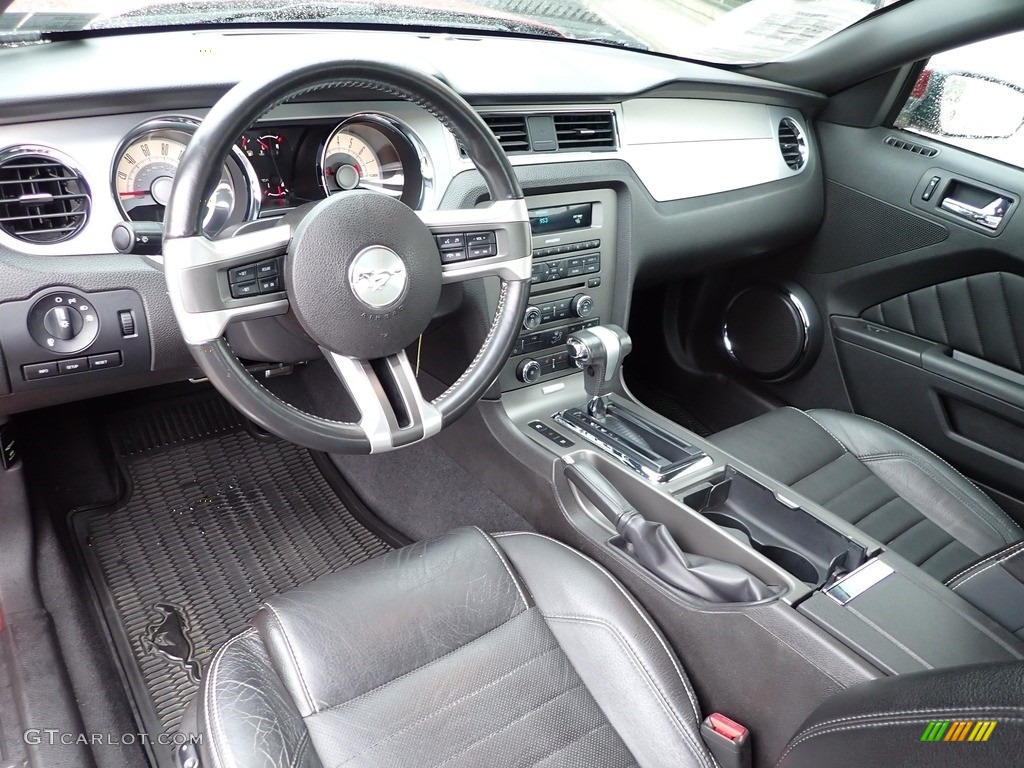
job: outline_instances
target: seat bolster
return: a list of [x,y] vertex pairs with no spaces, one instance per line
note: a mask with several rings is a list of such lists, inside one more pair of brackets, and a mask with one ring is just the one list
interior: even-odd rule
[[714,445],[783,484],[792,485],[840,458],[848,451],[804,412],[794,408],[786,407],[776,409],[736,426],[720,432],[710,438]]
[[[310,745],[309,735],[302,718],[283,682],[272,667],[262,640],[255,630],[250,629],[229,641],[218,651],[202,683],[195,704],[195,733],[204,734],[204,740],[198,746],[203,765],[209,768],[322,768],[320,760]],[[189,724],[183,724],[187,732],[194,730]]]
[[946,582],[951,589],[1018,637],[1024,640],[1024,540],[997,551],[958,573]]
[[965,477],[937,455],[899,432],[871,419],[834,410],[814,410],[807,413],[869,468],[876,475],[915,508],[979,555],[1024,539],[1024,532],[986,495]]
[[712,768],[713,764],[699,735],[700,717],[696,697],[675,656],[649,617],[606,570],[580,553],[552,539],[529,533],[498,534],[495,538],[526,585],[553,634],[609,722],[618,733],[640,766],[668,766]]
[[[493,540],[476,528],[461,528],[429,541],[418,543],[320,578],[268,600],[253,621],[269,651],[270,658],[303,717],[348,701],[445,655],[501,625],[530,607],[529,597]],[[380,606],[387,605],[389,614],[381,616]]]
[[[1013,662],[918,672],[870,682],[847,689],[824,702],[803,724],[779,759],[776,768],[860,768],[867,765],[897,768],[990,766],[1019,764],[1024,749],[1024,664]],[[981,723],[997,722],[987,742],[945,745],[921,743],[931,722],[949,722],[944,733],[969,739]]]

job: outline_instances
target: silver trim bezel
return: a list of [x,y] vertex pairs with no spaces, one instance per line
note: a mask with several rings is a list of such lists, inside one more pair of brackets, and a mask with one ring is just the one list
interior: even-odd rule
[[[409,126],[397,118],[377,112],[357,112],[343,119],[328,132],[317,156],[317,178],[321,189],[327,197],[333,194],[327,187],[325,172],[325,164],[327,147],[335,134],[352,124],[364,123],[381,125],[394,131],[409,143],[410,147],[419,159],[421,180],[421,186],[415,209],[422,209],[434,188],[433,167],[426,146]],[[406,190],[403,185],[403,195]]]
[[[199,117],[185,114],[168,114],[150,118],[138,124],[125,134],[117,146],[110,160],[109,188],[115,207],[125,222],[132,221],[125,210],[116,191],[116,177],[118,161],[128,147],[145,135],[163,130],[176,131],[194,135],[203,120]],[[246,198],[246,209],[241,224],[257,220],[261,211],[262,197],[258,176],[248,159],[237,145],[233,143],[231,156],[241,172],[248,187]]]

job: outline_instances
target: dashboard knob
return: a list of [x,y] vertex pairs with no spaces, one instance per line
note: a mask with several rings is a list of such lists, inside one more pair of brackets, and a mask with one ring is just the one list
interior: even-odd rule
[[80,333],[84,324],[81,313],[73,307],[67,306],[57,306],[47,310],[43,318],[43,327],[50,336],[63,341],[71,340]]
[[526,359],[519,364],[516,371],[517,378],[522,382],[529,384],[535,383],[539,381],[542,375],[542,370],[540,365],[535,359]]
[[578,294],[572,299],[571,306],[572,311],[575,316],[581,318],[587,318],[593,313],[595,306],[594,298],[587,294]]
[[541,310],[538,307],[530,305],[525,311],[522,324],[524,329],[530,331],[534,330],[541,324],[542,318]]

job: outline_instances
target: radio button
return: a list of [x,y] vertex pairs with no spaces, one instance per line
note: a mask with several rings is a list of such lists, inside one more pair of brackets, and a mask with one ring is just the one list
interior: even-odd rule
[[445,234],[445,235],[436,235],[436,239],[439,249],[444,250],[461,249],[465,247],[466,243],[466,237],[462,234]]

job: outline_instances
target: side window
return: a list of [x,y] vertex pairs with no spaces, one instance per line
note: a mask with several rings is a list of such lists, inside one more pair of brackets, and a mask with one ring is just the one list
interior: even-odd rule
[[1024,55],[1024,33],[1018,32],[987,40],[935,55],[928,61],[895,122],[896,126],[1020,167],[1024,167]]

